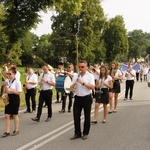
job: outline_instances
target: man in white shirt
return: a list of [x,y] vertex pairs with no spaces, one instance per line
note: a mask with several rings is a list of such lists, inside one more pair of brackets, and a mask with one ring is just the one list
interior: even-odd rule
[[39,80],[39,84],[41,87],[41,89],[39,97],[38,111],[36,117],[34,118],[30,118],[34,121],[39,122],[40,120],[41,115],[42,111],[43,103],[46,102],[48,111],[47,120],[46,118],[45,122],[51,121],[50,120],[52,117],[52,90],[54,85],[55,87],[55,78],[54,74],[49,71],[49,69],[48,64],[44,64],[42,67],[43,71],[43,73],[41,73]]
[[[94,90],[95,86],[94,76],[90,73],[87,70],[87,61],[83,60],[79,62],[79,66],[80,73],[75,75],[74,75],[73,79],[73,83],[71,87],[73,89],[75,89],[75,98],[73,107],[74,125],[75,129],[75,133],[73,137],[70,139],[73,140],[79,138],[82,136],[82,139],[85,140],[89,137],[88,136],[90,129],[90,117],[91,113],[92,95],[92,90]],[[84,111],[84,120],[83,137],[81,134],[81,116],[82,108]]]
[[29,113],[31,112],[30,103],[30,99],[31,97],[32,105],[32,111],[33,113],[36,109],[36,99],[35,101],[36,93],[36,87],[38,82],[38,78],[36,74],[35,74],[33,69],[32,68],[28,68],[28,74],[25,81],[25,85],[24,83],[26,90],[25,97],[27,109],[26,110],[24,113]]
[[136,75],[136,74],[135,70],[132,69],[132,65],[129,65],[128,69],[125,74],[126,80],[126,85],[125,96],[124,100],[127,100],[128,98],[128,92],[130,88],[130,92],[129,96],[130,100],[132,100],[133,92],[134,82]]

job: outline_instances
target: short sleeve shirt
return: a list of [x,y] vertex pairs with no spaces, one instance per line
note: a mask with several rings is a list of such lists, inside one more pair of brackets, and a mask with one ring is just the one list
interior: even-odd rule
[[[94,76],[90,73],[87,71],[86,72],[82,77],[80,74],[75,74],[73,78],[73,84],[76,82],[77,78],[81,78],[82,81],[86,84],[96,85],[95,84]],[[87,87],[79,83],[77,83],[76,87],[75,92],[77,96],[84,96],[88,95],[92,93],[92,90],[87,88]]]

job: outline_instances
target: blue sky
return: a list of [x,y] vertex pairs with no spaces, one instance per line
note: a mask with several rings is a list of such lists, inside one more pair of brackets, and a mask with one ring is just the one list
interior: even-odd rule
[[[102,5],[105,15],[109,18],[115,17],[117,15],[122,15],[124,19],[126,29],[128,30],[126,31],[132,31],[135,29],[140,29],[144,31],[150,33],[150,21],[149,17],[150,13],[150,7],[149,9],[150,4],[150,0],[103,0]],[[42,36],[40,35],[51,33],[51,24],[50,17],[53,13],[54,12],[50,11],[46,13],[46,14],[42,12],[40,14],[43,21],[42,23],[38,24],[37,28],[34,30],[31,31],[33,32],[39,36]]]

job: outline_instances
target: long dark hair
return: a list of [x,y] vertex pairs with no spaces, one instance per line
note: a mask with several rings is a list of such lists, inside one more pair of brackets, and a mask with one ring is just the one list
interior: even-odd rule
[[111,75],[112,71],[112,66],[111,68],[112,64],[115,64],[115,70],[119,69],[118,68],[118,66],[116,62],[111,62],[110,66],[110,70],[109,75]]
[[[100,68],[100,75],[99,77],[101,80],[103,76],[105,79],[107,79],[108,75],[108,70],[106,66],[102,65]],[[104,77],[103,75],[101,72],[102,67],[103,68],[105,69],[105,72]]]

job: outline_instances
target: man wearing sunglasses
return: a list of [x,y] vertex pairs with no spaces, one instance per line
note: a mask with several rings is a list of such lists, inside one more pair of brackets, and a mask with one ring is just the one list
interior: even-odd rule
[[[73,83],[71,86],[71,88],[75,89],[75,98],[73,108],[73,113],[74,121],[75,133],[73,137],[70,139],[73,140],[82,137],[83,140],[85,140],[89,137],[88,136],[90,129],[90,116],[91,112],[92,96],[92,90],[94,90],[95,86],[94,77],[92,74],[87,71],[87,61],[83,60],[82,59],[79,63],[78,67],[80,73],[76,75],[74,75],[73,79]],[[83,137],[81,134],[81,119],[80,121],[81,114],[82,108],[84,112],[84,120]]]

